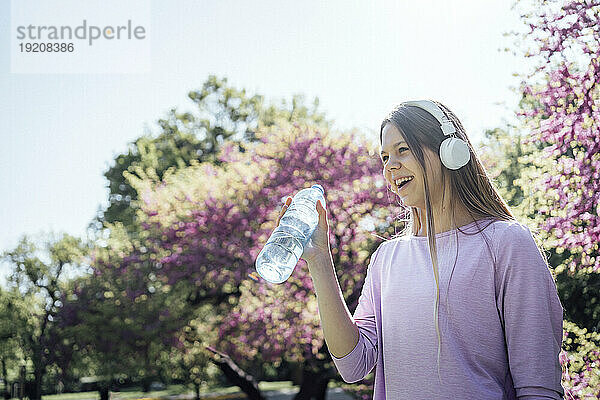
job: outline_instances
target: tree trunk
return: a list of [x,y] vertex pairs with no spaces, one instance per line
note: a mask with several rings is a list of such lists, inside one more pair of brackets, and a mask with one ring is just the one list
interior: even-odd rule
[[217,365],[231,383],[239,387],[247,396],[251,400],[266,400],[259,390],[257,381],[250,375],[246,373],[233,362],[229,356],[207,345],[206,348],[216,355],[210,361]]
[[327,389],[330,378],[328,371],[319,371],[315,372],[309,369],[304,369],[303,372],[300,390],[293,400],[326,400]]
[[149,344],[146,344],[144,348],[145,374],[141,381],[142,388],[142,392],[146,393],[150,391],[150,386],[152,381],[154,377],[154,372],[150,364],[151,364],[149,352]]
[[20,372],[19,390],[19,394],[18,396],[20,400],[24,399],[25,394],[26,374],[26,367],[21,365]]
[[109,400],[109,387],[107,386],[103,386],[99,389],[100,399],[101,400]]
[[9,398],[11,397],[6,397],[8,392],[9,392],[9,386],[7,378],[6,358],[2,358],[2,381],[3,379],[5,389],[1,396],[4,398]]
[[142,392],[146,393],[150,391],[151,380],[153,380],[149,377],[145,377],[141,379]]
[[196,383],[194,384],[195,390],[195,400],[200,400],[200,385]]
[[[294,398],[294,400],[308,400],[312,399],[321,400],[325,400],[327,395],[327,389],[329,381],[336,378],[337,374],[337,370],[325,367],[327,361],[314,358],[306,360],[302,368],[302,379],[299,393]],[[324,352],[326,347],[325,341],[323,345],[318,352]]]
[[33,396],[35,397],[31,400],[41,400],[42,392],[41,394],[42,388],[42,383],[43,371],[40,365],[36,365],[34,368],[35,383]]

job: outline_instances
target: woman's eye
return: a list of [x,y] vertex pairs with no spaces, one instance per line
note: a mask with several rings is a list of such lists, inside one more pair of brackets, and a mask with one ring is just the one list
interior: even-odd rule
[[[401,153],[405,150],[407,150],[409,149],[405,147],[401,147],[398,149],[399,153]],[[383,156],[382,159],[384,161],[389,157],[387,156]]]

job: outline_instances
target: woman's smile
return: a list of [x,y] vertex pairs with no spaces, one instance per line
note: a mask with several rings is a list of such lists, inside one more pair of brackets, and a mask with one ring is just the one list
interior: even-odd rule
[[407,185],[408,186],[411,183],[413,179],[411,177],[411,179],[404,183],[400,183],[399,187],[398,185],[397,188],[398,186],[398,191],[401,191],[405,189]]

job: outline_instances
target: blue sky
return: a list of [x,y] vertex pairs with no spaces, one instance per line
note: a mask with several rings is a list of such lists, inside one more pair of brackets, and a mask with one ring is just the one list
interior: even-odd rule
[[519,97],[509,89],[519,83],[512,73],[527,71],[523,60],[499,49],[512,46],[512,39],[502,36],[505,32],[524,29],[518,15],[506,0],[472,1],[291,1],[150,1],[152,68],[150,73],[128,74],[10,74],[10,0],[0,0],[0,163],[0,181],[4,184],[0,202],[0,251],[12,249],[21,235],[53,230],[84,237],[86,228],[99,207],[105,207],[108,193],[103,175],[116,155],[127,150],[127,144],[148,129],[156,130],[155,121],[165,116],[170,108],[193,111],[193,103],[186,98],[189,91],[200,87],[210,73],[227,78],[232,85],[262,94],[268,99],[290,98],[294,93],[303,93],[309,100],[318,95],[323,110],[336,120],[337,128],[361,128],[376,143],[379,122],[395,103],[406,100],[432,98],[442,101],[459,116],[473,141],[479,142],[485,129],[504,125],[503,121],[510,121]]

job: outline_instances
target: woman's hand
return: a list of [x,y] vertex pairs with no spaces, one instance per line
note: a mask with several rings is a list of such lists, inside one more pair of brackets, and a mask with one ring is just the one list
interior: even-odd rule
[[[319,221],[317,227],[313,233],[313,234],[305,246],[301,258],[305,260],[309,265],[314,263],[312,262],[321,257],[330,257],[329,228],[326,211],[318,199],[316,206],[316,209],[319,215]],[[289,205],[291,204],[292,198],[288,197],[277,218],[276,226],[279,226],[280,220],[287,210]]]

